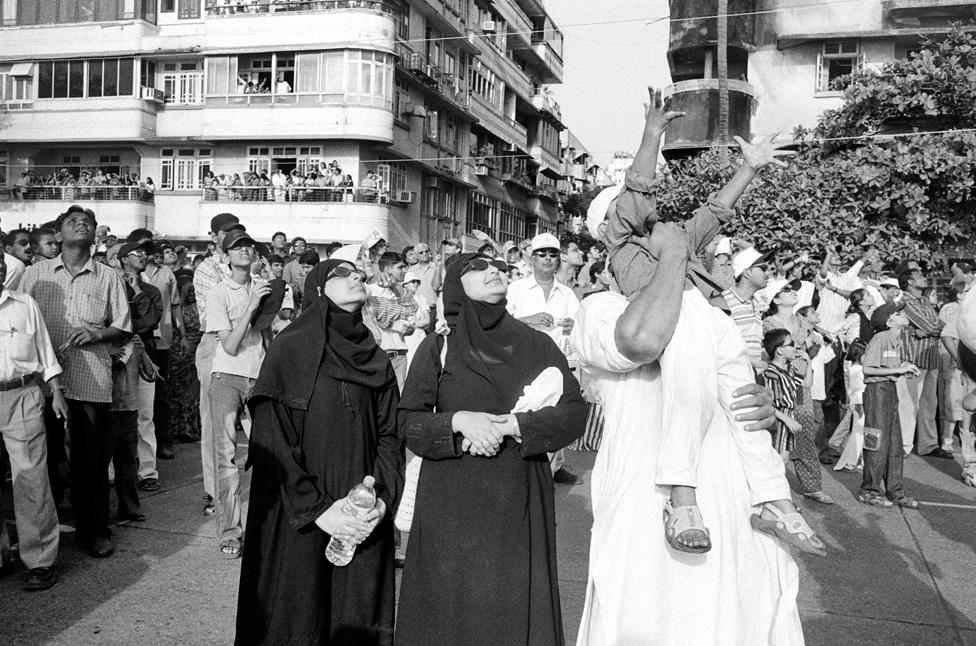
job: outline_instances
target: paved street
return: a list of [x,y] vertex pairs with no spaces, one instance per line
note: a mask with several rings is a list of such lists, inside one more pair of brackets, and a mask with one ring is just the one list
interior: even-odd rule
[[[859,505],[854,498],[859,476],[825,471],[825,488],[839,503],[832,507],[804,505],[812,525],[821,529],[830,549],[829,558],[798,556],[802,574],[800,601],[807,643],[819,646],[843,644],[899,646],[976,645],[976,604],[972,581],[976,580],[974,528],[976,524],[976,492],[958,482],[959,465],[948,461],[923,459],[913,455],[906,463],[907,489],[925,503],[920,511],[882,510]],[[0,580],[0,643],[6,646],[43,644],[86,645],[220,645],[232,643],[239,562],[220,559],[210,520],[203,516],[197,445],[177,445],[177,460],[160,463],[162,489],[144,497],[145,524],[123,524],[114,528],[117,552],[111,559],[96,561],[80,553],[71,534],[62,534],[61,582],[50,591],[28,595],[20,590],[22,571]],[[564,618],[568,643],[574,643],[585,588],[590,517],[588,481],[594,455],[570,452],[568,465],[587,479],[580,487],[557,486],[559,561]]]

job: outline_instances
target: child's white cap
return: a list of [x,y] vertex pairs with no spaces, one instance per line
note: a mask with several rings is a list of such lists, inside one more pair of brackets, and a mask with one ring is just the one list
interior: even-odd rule
[[599,240],[599,227],[606,219],[608,210],[612,201],[617,198],[624,188],[624,184],[618,184],[607,188],[600,192],[591,202],[587,210],[586,225],[589,232],[594,239]]

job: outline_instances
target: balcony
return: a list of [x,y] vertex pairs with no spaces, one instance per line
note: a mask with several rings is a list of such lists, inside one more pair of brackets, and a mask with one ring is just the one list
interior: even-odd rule
[[[686,111],[687,115],[671,124],[665,135],[663,154],[670,159],[685,153],[692,153],[715,145],[718,140],[718,111],[719,95],[717,79],[703,79],[678,82],[665,88],[663,96],[671,98],[671,110]],[[751,122],[755,101],[753,88],[748,82],[729,80],[729,138],[737,136],[750,140]]]
[[451,42],[467,53],[477,53],[466,36],[466,24],[461,15],[459,4],[457,0],[419,0],[411,4],[413,8],[423,16],[428,25],[445,36],[455,38]]
[[513,119],[501,114],[500,109],[479,94],[472,93],[471,114],[478,119],[480,126],[505,142],[518,148],[524,149],[527,144],[527,135],[525,127]]
[[221,202],[304,203],[308,202],[321,203],[336,203],[389,204],[389,193],[382,190],[345,187],[289,186],[279,188],[260,186],[229,186],[203,189],[201,199],[205,202]]
[[248,232],[260,239],[270,240],[274,233],[279,230],[300,232],[311,244],[323,244],[334,241],[357,242],[364,240],[376,228],[386,240],[393,240],[392,221],[393,206],[375,201],[334,201],[288,200],[286,195],[284,200],[206,199],[202,190],[186,192],[174,192],[160,191],[156,196],[157,212],[163,215],[155,220],[154,229],[164,238],[184,240],[207,240],[210,219],[219,213],[231,211],[246,224]]
[[544,15],[531,17],[533,31],[527,45],[516,40],[511,43],[514,51],[519,52],[533,72],[533,76],[540,82],[557,84],[562,82],[563,74],[563,36],[548,16]]
[[976,9],[976,2],[955,0],[887,0],[882,2],[885,20],[897,27],[910,27],[929,26],[932,22],[964,21],[971,20]]
[[5,142],[59,141],[66,142],[111,141],[144,141],[155,135],[158,104],[154,93],[152,98],[123,97],[76,99],[36,99],[30,109],[11,111],[4,116],[3,138]]
[[561,170],[562,164],[558,156],[541,145],[537,143],[529,147],[529,153],[532,158],[539,167],[540,172],[554,179],[558,179],[562,177]]
[[[691,47],[706,45],[714,46],[717,42],[717,0],[683,0],[679,2],[670,1],[671,17],[669,51]],[[728,13],[728,44],[732,46],[749,48],[757,45],[757,17],[754,12],[759,9],[757,0],[729,0]],[[816,13],[823,3],[817,3],[815,9],[799,12],[809,19],[816,18]],[[781,0],[776,4],[810,4],[808,0]]]
[[302,12],[303,13],[345,10],[359,10],[372,11],[394,15],[398,14],[401,9],[400,3],[392,0],[217,0],[207,2],[206,13],[207,17],[223,17]]
[[554,96],[544,91],[536,91],[532,97],[532,104],[535,109],[541,113],[548,115],[552,117],[561,124],[561,109]]
[[508,35],[510,47],[517,48],[515,47],[526,48],[531,47],[531,40],[532,24],[522,10],[514,4],[514,0],[496,0],[493,4],[500,16],[508,25]]
[[153,196],[138,187],[71,187],[51,186],[29,187],[25,190],[15,187],[0,186],[0,214],[5,222],[17,223],[23,227],[34,227],[50,221],[59,213],[65,212],[71,204],[80,204],[94,211],[100,225],[108,225],[114,231],[126,232],[138,228],[153,228],[154,212]]

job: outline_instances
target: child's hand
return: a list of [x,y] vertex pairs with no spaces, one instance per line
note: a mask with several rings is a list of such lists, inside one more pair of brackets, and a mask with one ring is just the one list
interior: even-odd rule
[[660,136],[674,119],[685,116],[686,112],[671,111],[669,108],[670,100],[664,101],[660,90],[656,90],[650,86],[648,87],[649,97],[649,103],[644,103],[645,115],[645,132]]
[[775,132],[764,138],[758,138],[750,144],[738,136],[732,137],[739,146],[745,162],[755,171],[769,164],[773,164],[784,168],[788,167],[786,163],[778,157],[794,155],[794,151],[782,150],[780,149],[792,142],[783,142],[773,145],[773,141],[779,133]]

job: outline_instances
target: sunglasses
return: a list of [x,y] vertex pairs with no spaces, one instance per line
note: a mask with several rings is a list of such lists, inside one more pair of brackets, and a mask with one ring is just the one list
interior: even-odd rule
[[502,272],[506,272],[508,268],[507,263],[501,260],[489,260],[485,258],[473,258],[467,262],[460,274],[462,276],[472,271],[485,271],[490,267],[494,267]]
[[556,250],[547,250],[543,251],[533,252],[532,256],[551,258],[556,258],[560,256],[560,252]]
[[359,275],[361,279],[365,280],[365,273],[358,269],[354,269],[344,265],[340,265],[327,274],[326,280],[336,277],[342,278],[346,278],[354,274]]
[[794,291],[792,287],[788,286],[784,286],[779,292],[780,293],[792,292]]

